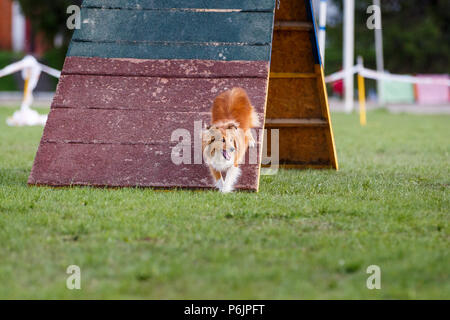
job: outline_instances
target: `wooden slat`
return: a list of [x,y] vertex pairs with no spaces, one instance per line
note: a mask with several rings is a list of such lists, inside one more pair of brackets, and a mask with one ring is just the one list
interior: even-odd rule
[[[81,143],[142,144],[171,143],[171,133],[178,129],[185,129],[189,131],[193,139],[194,136],[194,121],[200,121],[204,124],[210,124],[210,114],[193,112],[186,113],[168,112],[153,112],[137,110],[109,110],[87,109],[69,109],[57,108],[50,111],[48,124],[45,128],[42,140],[48,142]],[[201,124],[197,130],[202,130],[203,126]],[[197,131],[197,136],[200,136],[201,132]]]
[[64,64],[63,75],[89,75],[147,77],[174,78],[260,78],[267,79],[269,64],[267,61],[216,61],[194,60],[172,60],[112,59],[79,57],[67,57]]
[[263,45],[270,44],[272,36],[270,31],[273,23],[273,13],[258,13],[236,12],[227,13],[217,12],[184,12],[170,11],[166,12],[152,11],[89,9],[84,8],[82,12],[82,27],[74,32],[73,40],[112,42],[118,41],[131,44],[138,42],[142,42],[146,44],[162,44],[170,42],[181,44],[201,43],[206,42],[212,44],[217,43],[225,45],[229,43],[237,43]]
[[278,21],[282,20],[283,21],[299,21],[308,22],[308,16],[305,3],[310,0],[281,0],[279,7],[275,12],[275,20]]
[[[126,145],[108,144],[104,145],[86,144],[43,143],[39,147],[35,161],[28,183],[34,185],[66,186],[71,185],[122,187],[149,187],[172,188],[178,187],[191,188],[211,188],[213,184],[206,165],[202,164],[176,165],[171,161],[172,146],[166,145]],[[237,188],[257,191],[257,179],[259,171],[258,165],[249,165],[242,165],[242,175],[237,183]]]
[[329,123],[325,120],[321,119],[306,119],[280,118],[276,118],[274,119],[266,119],[265,123],[265,127],[268,128],[274,128],[297,127],[303,127],[307,126],[318,127],[327,127]]
[[270,78],[279,79],[293,79],[298,78],[296,79],[309,78],[316,78],[317,76],[317,74],[313,73],[279,73],[271,72],[270,74]]
[[270,61],[271,46],[269,44],[265,45],[251,45],[233,44],[221,45],[201,43],[181,44],[183,43],[162,43],[158,44],[142,43],[123,43],[79,42],[77,40],[72,41],[68,51],[68,56],[90,57],[113,58],[157,59],[193,59],[214,60],[231,61],[235,60],[262,61]]
[[309,33],[292,31],[274,31],[271,67],[271,72],[280,73],[314,73],[314,57]]
[[[79,143],[122,144],[171,144],[172,133],[179,129],[184,129],[188,131],[192,140],[200,138],[204,125],[210,124],[210,112],[185,112],[181,113],[172,111],[166,112],[155,112],[136,110],[109,110],[87,109],[67,109],[57,108],[50,111],[48,124],[45,128],[42,140],[46,142]],[[201,122],[196,124],[197,128],[195,132],[195,122]],[[262,119],[264,114],[257,115]]]
[[289,21],[276,21],[274,25],[274,29],[277,31],[311,31],[313,27],[313,25],[309,22]]
[[[287,128],[279,129],[279,156],[280,164],[301,165],[314,165],[327,166],[331,167],[332,163],[329,155],[326,134],[328,130],[326,127],[297,127],[293,128]],[[268,129],[267,137],[268,137],[267,145],[268,149],[268,155],[271,155],[271,129]]]
[[62,75],[60,80],[55,97],[52,104],[52,108],[78,108],[144,110],[155,112],[160,111],[187,112],[209,112],[214,99],[220,92],[238,86],[244,88],[248,93],[255,110],[260,113],[264,113],[267,83],[266,79],[256,78],[248,78],[196,79],[186,78],[182,79],[172,78],[134,77],[99,76],[89,75]]
[[323,118],[322,111],[320,107],[320,102],[318,94],[317,82],[316,78],[294,79],[283,79],[271,78],[269,82],[269,91],[266,115],[267,118]]
[[167,9],[199,8],[202,9],[233,9],[265,11],[273,11],[275,2],[275,0],[206,0],[188,0],[190,1],[182,0],[84,0],[83,7],[121,8],[126,9],[142,10]]

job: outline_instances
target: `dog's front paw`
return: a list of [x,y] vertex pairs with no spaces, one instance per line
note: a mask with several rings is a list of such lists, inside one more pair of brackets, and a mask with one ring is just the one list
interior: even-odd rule
[[223,187],[223,180],[221,179],[217,181],[215,185],[215,188],[219,190],[220,191],[222,191]]
[[234,191],[232,187],[223,187],[220,191],[225,194],[232,193]]

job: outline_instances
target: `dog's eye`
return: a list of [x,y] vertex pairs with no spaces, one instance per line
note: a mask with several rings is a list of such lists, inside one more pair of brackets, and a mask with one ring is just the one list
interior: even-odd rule
[[225,142],[225,138],[223,138],[222,141]]

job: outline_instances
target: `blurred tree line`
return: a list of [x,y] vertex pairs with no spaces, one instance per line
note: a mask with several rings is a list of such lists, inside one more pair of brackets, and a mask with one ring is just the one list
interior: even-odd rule
[[[43,58],[49,65],[60,70],[62,68],[64,60],[73,31],[68,29],[66,26],[66,21],[69,16],[66,12],[68,7],[73,4],[81,6],[82,0],[18,0],[25,16],[30,19],[32,27],[34,33],[42,33],[44,36],[46,41],[51,49],[47,52]],[[54,48],[54,40],[57,35],[62,37],[62,46],[58,48]]]
[[67,46],[70,41],[72,31],[67,29],[66,25],[66,21],[69,15],[66,12],[68,7],[73,4],[81,6],[82,0],[18,0],[24,13],[24,15],[30,19],[34,32],[42,32],[45,36],[47,41],[52,45],[56,35],[61,34],[64,40],[64,44]]
[[[450,55],[450,0],[381,0],[385,69],[393,73],[450,73],[449,59]],[[373,0],[355,0],[355,58],[359,55],[363,57],[365,65],[370,68],[375,69],[376,65],[374,35],[374,30],[368,29],[366,23],[369,16],[366,12],[368,7],[373,4]],[[343,1],[333,0],[340,10],[341,14],[336,17],[327,28],[326,69],[327,74],[340,70],[342,66],[343,28],[342,21]]]

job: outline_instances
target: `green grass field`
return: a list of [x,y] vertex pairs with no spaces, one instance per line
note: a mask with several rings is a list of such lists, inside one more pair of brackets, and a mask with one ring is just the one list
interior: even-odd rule
[[[262,176],[259,194],[239,193],[224,195],[214,192],[171,191],[167,192],[144,189],[111,189],[27,187],[26,183],[43,128],[8,128],[4,119],[14,111],[10,108],[0,108],[0,298],[51,298],[76,299],[87,298],[214,299],[319,299],[409,299],[450,298],[449,215],[450,116],[391,115],[384,111],[369,112],[367,127],[361,129],[356,115],[333,114],[335,135],[341,168],[340,172],[328,171],[281,171],[275,176]],[[367,290],[366,285],[366,267],[377,264],[381,268],[382,290]],[[66,268],[73,264],[81,266],[81,290],[66,289]]]

